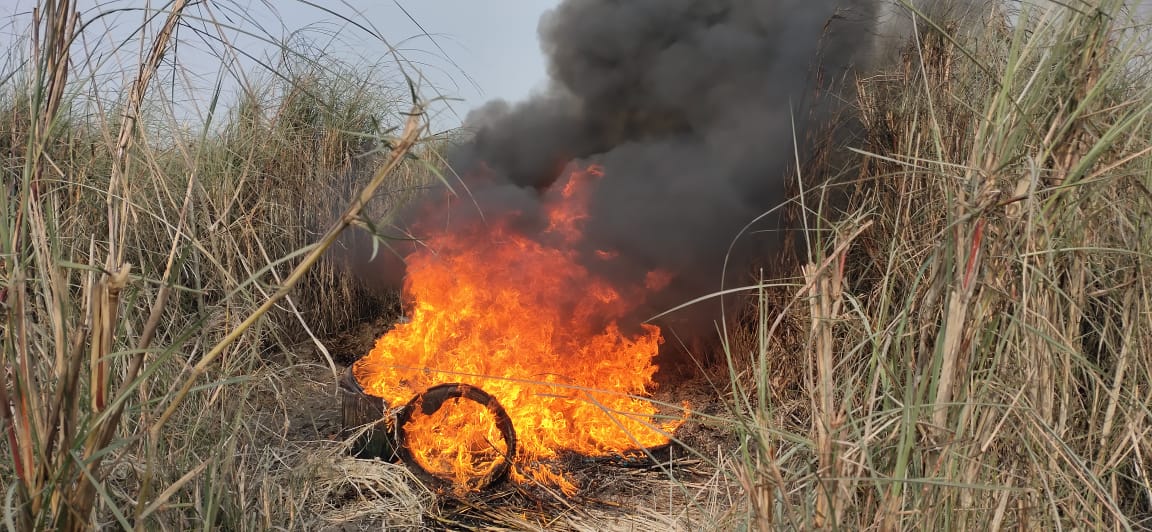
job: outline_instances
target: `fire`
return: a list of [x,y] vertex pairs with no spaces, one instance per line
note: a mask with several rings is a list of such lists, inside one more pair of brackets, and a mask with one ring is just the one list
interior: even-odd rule
[[[646,291],[667,284],[670,274],[653,271],[635,287],[624,292],[583,267],[577,259],[591,186],[604,175],[600,166],[572,170],[546,200],[547,228],[535,238],[512,229],[513,216],[432,236],[425,248],[408,256],[405,292],[411,303],[409,319],[378,339],[371,352],[352,368],[364,391],[398,407],[433,385],[449,382],[467,383],[487,391],[503,406],[515,427],[518,442],[512,477],[517,482],[532,480],[573,493],[575,484],[548,462],[566,451],[597,457],[665,444],[681,420],[659,422],[655,405],[644,397],[654,386],[654,357],[662,340],[660,328],[645,323],[628,332],[618,323],[641,302]],[[452,480],[456,486],[470,487],[469,479],[483,477],[508,450],[490,413],[480,404],[453,400],[435,412],[417,415],[405,425],[414,456],[426,470]],[[599,260],[612,260],[611,251],[596,251]]]

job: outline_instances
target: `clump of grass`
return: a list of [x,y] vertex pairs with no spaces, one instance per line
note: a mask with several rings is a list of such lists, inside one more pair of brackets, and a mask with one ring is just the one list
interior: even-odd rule
[[325,522],[334,524],[351,523],[365,524],[369,522],[393,529],[418,529],[425,524],[424,510],[432,506],[433,493],[421,486],[404,465],[321,455],[311,459],[310,483],[315,486],[315,495],[309,498],[314,502],[307,509],[322,517]]
[[[860,171],[843,212],[821,208],[822,189],[808,195],[811,253],[796,291],[764,290],[760,306],[808,323],[808,333],[794,351],[806,374],[801,389],[810,400],[800,415],[782,423],[767,397],[781,392],[770,371],[755,372],[761,400],[738,403],[746,445],[735,475],[748,489],[748,525],[754,528],[945,529],[1135,529],[1152,526],[1152,484],[1149,479],[1152,423],[1152,328],[1148,316],[1152,301],[1147,272],[1152,235],[1149,231],[1152,91],[1144,29],[1118,0],[1072,6],[1021,4],[1009,20],[1001,11],[987,33],[959,39],[940,32],[948,25],[922,26],[901,70],[860,81],[860,101],[867,134]],[[768,365],[778,352],[768,349],[777,316],[764,310],[756,343],[729,344],[729,356]]]
[[[4,191],[0,191],[0,307],[2,334],[0,404],[2,516],[10,528],[68,530],[109,527],[261,529],[310,526],[316,493],[288,471],[294,458],[283,433],[266,425],[269,391],[282,386],[276,368],[267,364],[269,351],[287,351],[289,341],[354,320],[363,293],[325,255],[347,228],[385,214],[394,201],[378,197],[378,190],[403,190],[428,179],[422,107],[322,51],[286,47],[278,83],[249,87],[235,113],[227,113],[214,93],[201,125],[183,128],[162,79],[178,79],[180,32],[222,30],[212,5],[174,1],[159,12],[141,10],[143,53],[128,75],[123,97],[109,100],[92,57],[74,57],[71,51],[100,27],[83,19],[72,2],[46,0],[38,3],[27,61],[8,60],[11,70],[0,75]],[[307,314],[301,308],[342,309],[338,312]],[[301,331],[283,333],[286,323],[304,324]]]

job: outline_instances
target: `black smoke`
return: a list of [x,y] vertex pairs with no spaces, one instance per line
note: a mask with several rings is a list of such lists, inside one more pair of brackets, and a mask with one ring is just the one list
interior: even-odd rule
[[[547,90],[521,102],[494,101],[473,112],[466,121],[472,140],[447,154],[452,167],[463,182],[450,209],[433,208],[435,222],[418,226],[441,229],[514,210],[528,220],[570,161],[602,163],[606,173],[595,192],[587,225],[588,265],[633,286],[642,282],[645,273],[656,268],[674,274],[673,285],[650,300],[639,319],[718,289],[729,244],[745,224],[786,202],[798,166],[805,166],[814,155],[814,144],[830,127],[850,133],[853,77],[876,67],[882,55],[876,29],[886,24],[880,2],[852,0],[566,0],[542,18],[539,27],[540,43],[548,58],[550,81]],[[728,264],[728,285],[747,283],[752,264],[769,263],[786,251],[782,238],[788,228],[778,216],[767,216],[742,238]],[[592,259],[594,249],[614,249],[620,257],[611,263]],[[711,329],[711,320],[684,313],[688,322]],[[416,208],[427,223],[428,202]],[[431,194],[429,202],[441,201],[443,194]]]

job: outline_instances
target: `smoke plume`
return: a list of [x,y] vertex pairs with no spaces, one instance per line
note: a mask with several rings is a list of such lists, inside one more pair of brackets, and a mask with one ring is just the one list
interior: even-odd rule
[[[718,289],[730,242],[748,222],[786,201],[786,185],[809,154],[814,134],[841,121],[855,75],[876,67],[891,55],[892,40],[879,35],[892,30],[895,11],[875,0],[565,0],[539,22],[539,37],[548,59],[550,82],[546,90],[520,102],[493,101],[472,113],[465,124],[475,136],[449,154],[449,161],[469,192],[437,215],[436,227],[514,210],[528,220],[568,164],[573,161],[602,163],[606,174],[595,191],[586,228],[588,255],[600,248],[620,253],[610,265],[590,259],[587,264],[624,283],[642,284],[645,272],[658,269],[674,274],[670,288],[654,296],[644,312],[656,312]],[[729,284],[744,283],[752,261],[772,262],[773,255],[783,252],[780,219],[769,215],[743,237],[729,261]]]

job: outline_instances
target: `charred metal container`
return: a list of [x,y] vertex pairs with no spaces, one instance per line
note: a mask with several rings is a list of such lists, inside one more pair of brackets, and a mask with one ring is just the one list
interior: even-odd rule
[[387,412],[387,406],[382,398],[367,394],[360,385],[349,366],[342,375],[339,382],[342,398],[342,436],[346,439],[356,436],[351,449],[352,456],[365,459],[378,458],[388,462],[398,461],[395,427],[395,414]]

